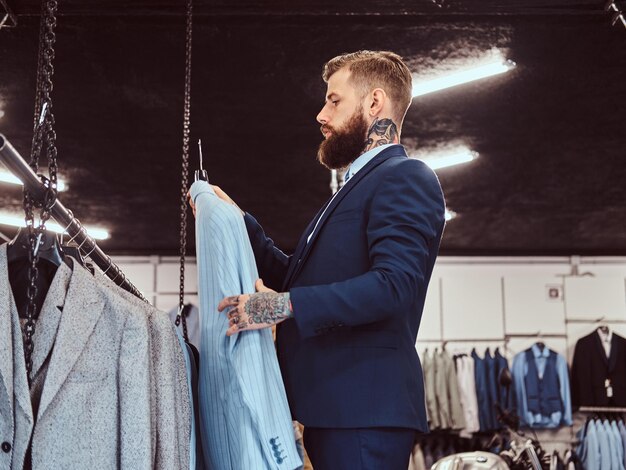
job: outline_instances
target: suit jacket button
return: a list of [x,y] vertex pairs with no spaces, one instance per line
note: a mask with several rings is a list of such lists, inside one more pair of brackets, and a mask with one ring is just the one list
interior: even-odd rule
[[11,444],[7,442],[3,442],[1,445],[1,448],[3,452],[8,453],[11,451]]

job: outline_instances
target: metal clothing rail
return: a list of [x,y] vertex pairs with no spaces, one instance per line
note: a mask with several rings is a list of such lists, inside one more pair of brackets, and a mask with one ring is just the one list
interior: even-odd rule
[[591,413],[595,412],[604,413],[626,413],[626,407],[606,407],[586,406],[582,406],[577,410],[582,413]]
[[[114,283],[143,300],[147,301],[141,293],[126,277],[119,267],[113,262],[111,258],[102,251],[93,238],[89,236],[79,220],[57,199],[51,209],[51,215],[65,230],[76,244],[83,255],[90,258]],[[36,200],[44,200],[45,186],[17,151],[4,136],[0,133],[0,160],[12,174],[21,180],[25,187]]]

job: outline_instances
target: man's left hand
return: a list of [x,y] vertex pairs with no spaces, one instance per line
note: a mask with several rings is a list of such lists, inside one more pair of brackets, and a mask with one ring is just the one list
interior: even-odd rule
[[263,281],[258,279],[255,285],[257,292],[253,294],[246,294],[224,298],[218,305],[218,311],[221,312],[225,310],[229,320],[229,327],[226,333],[229,336],[245,330],[255,330],[270,327],[283,321],[288,318],[293,317],[289,293],[278,293],[264,286]]

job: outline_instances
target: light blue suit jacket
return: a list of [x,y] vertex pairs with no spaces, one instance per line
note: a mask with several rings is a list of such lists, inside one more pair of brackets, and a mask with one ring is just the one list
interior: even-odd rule
[[616,468],[620,470],[625,470],[624,463],[624,452],[622,438],[621,434],[616,421],[611,421],[610,425],[613,436],[615,446],[616,458]]
[[[601,463],[599,438],[596,427],[595,421],[590,421],[587,425],[585,434],[582,438],[582,442],[578,452],[586,470],[602,470]],[[586,428],[582,428],[581,433]]]
[[301,467],[302,461],[297,451],[293,425],[279,368],[272,336],[270,329],[243,332],[227,338],[228,321],[225,314],[218,313],[217,306],[223,297],[255,292],[254,284],[259,275],[242,216],[235,207],[220,200],[206,181],[196,181],[191,188],[191,195],[196,208],[196,251],[199,280],[198,284],[201,321],[201,352],[199,382],[199,402],[203,449],[207,465],[214,470],[294,469]]
[[598,438],[600,454],[600,470],[614,470],[614,461],[611,449],[613,444],[610,435],[610,426],[605,426],[603,422],[598,420],[596,423],[596,427]]

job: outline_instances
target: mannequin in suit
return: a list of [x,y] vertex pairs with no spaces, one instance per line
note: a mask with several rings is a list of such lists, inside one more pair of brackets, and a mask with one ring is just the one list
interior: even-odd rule
[[[278,249],[250,214],[242,212],[262,281],[257,281],[257,293],[224,298],[218,308],[230,319],[229,335],[277,324],[277,345],[278,357],[293,418],[305,425],[304,443],[315,469],[407,469],[416,431],[427,432],[422,372],[414,345],[421,318],[426,292],[444,228],[444,198],[436,176],[424,163],[408,158],[400,142],[401,125],[411,100],[411,73],[398,55],[388,52],[361,51],[336,57],[324,65],[323,77],[328,87],[324,106],[317,117],[324,138],[317,159],[329,169],[347,168],[346,183],[317,214],[303,234],[294,254],[289,256]],[[215,193],[227,202],[235,203],[218,187]]]

